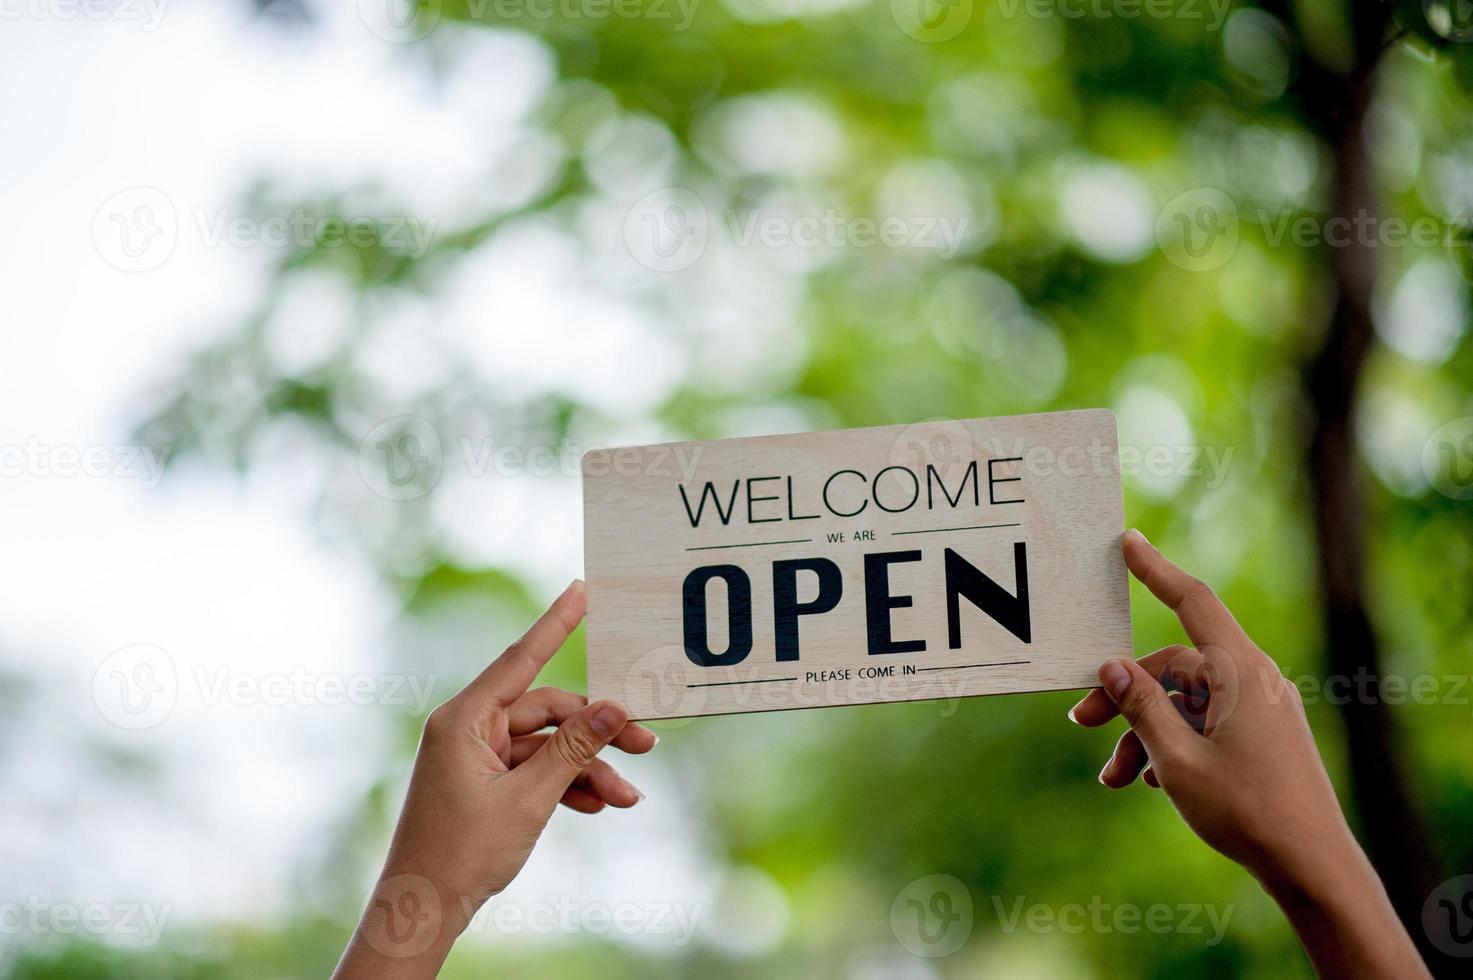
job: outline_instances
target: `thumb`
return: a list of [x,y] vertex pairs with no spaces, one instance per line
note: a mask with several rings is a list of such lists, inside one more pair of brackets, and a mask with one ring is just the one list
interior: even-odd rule
[[623,730],[629,719],[627,710],[616,702],[600,701],[586,706],[567,718],[535,753],[514,770],[524,783],[524,791],[533,799],[545,804],[549,811],[554,808],[575,778],[592,762],[600,751]]
[[1166,691],[1155,678],[1133,661],[1122,659],[1107,662],[1099,669],[1099,677],[1106,692],[1145,746],[1154,766],[1158,767],[1165,758],[1191,750],[1191,739],[1198,737],[1176,709]]

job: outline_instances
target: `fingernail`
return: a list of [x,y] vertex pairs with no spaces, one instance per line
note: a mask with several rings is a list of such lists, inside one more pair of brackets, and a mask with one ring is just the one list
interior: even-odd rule
[[654,740],[651,747],[658,745],[660,741],[660,737],[658,733],[650,732],[653,736]]
[[1067,714],[1068,719],[1074,723],[1079,724],[1075,715],[1075,711],[1078,706],[1077,705],[1070,708]]
[[1153,547],[1144,534],[1139,530],[1135,528],[1131,528],[1127,533],[1127,537],[1132,537],[1137,539],[1148,547]]
[[599,709],[594,715],[591,721],[592,727],[597,734],[603,737],[611,737],[618,733],[625,725],[627,718],[622,708],[614,704],[608,704]]
[[624,786],[637,797],[637,802],[645,800],[647,798],[645,794],[626,779],[622,779]]
[[1106,663],[1099,669],[1099,676],[1104,686],[1111,697],[1118,702],[1125,694],[1129,688],[1131,681],[1130,672],[1122,661],[1115,660]]
[[565,593],[582,590],[586,590],[586,584],[582,578],[574,578],[565,589]]

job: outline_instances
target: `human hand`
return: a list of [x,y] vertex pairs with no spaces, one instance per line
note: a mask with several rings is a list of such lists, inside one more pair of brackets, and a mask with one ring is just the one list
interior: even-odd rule
[[1205,843],[1246,867],[1281,904],[1322,975],[1426,976],[1425,968],[1385,896],[1384,888],[1351,833],[1315,744],[1298,690],[1245,632],[1211,589],[1170,562],[1134,529],[1121,542],[1128,568],[1155,596],[1175,612],[1194,646],[1169,646],[1136,661],[1118,660],[1105,663],[1098,672],[1102,685],[1074,706],[1069,717],[1084,727],[1099,727],[1121,714],[1130,725],[1098,777],[1107,788],[1122,789],[1144,772],[1144,781],[1163,790],[1187,824]]
[[1320,854],[1327,845],[1343,847],[1350,833],[1313,739],[1298,692],[1268,656],[1256,646],[1208,587],[1170,562],[1135,530],[1124,537],[1123,548],[1129,570],[1160,600],[1175,611],[1195,647],[1171,645],[1134,662],[1125,659],[1104,664],[1099,673],[1102,685],[1072,708],[1070,718],[1084,727],[1098,727],[1123,714],[1130,725],[1099,775],[1102,784],[1118,790],[1132,783],[1144,770],[1147,783],[1165,790],[1187,824],[1209,845],[1258,874],[1280,869],[1300,856]]
[[552,688],[527,689],[583,617],[587,603],[584,583],[575,580],[525,634],[457,695],[433,711],[427,720],[402,811],[379,883],[335,977],[433,977],[453,942],[485,900],[503,890],[524,865],[558,802],[588,814],[609,806],[631,808],[644,796],[596,754],[608,743],[630,754],[648,752],[659,741],[652,731],[628,722],[628,711],[610,700],[587,704],[583,696]]

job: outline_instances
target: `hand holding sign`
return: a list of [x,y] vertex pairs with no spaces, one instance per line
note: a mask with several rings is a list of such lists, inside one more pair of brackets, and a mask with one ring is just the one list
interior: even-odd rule
[[482,903],[505,888],[523,866],[558,802],[584,813],[634,806],[644,796],[595,755],[607,744],[631,753],[649,752],[658,740],[651,731],[629,723],[626,708],[608,701],[589,704],[583,696],[552,688],[527,689],[585,615],[586,595],[583,583],[575,581],[527,632],[463,690],[433,712],[426,725],[403,808],[381,879],[336,974],[337,978],[434,976],[453,942]]
[[1175,611],[1194,647],[1169,646],[1137,661],[1113,660],[1099,668],[1102,689],[1091,692],[1070,711],[1071,720],[1095,728],[1121,714],[1130,725],[1100,775],[1102,784],[1117,789],[1131,784],[1144,768],[1146,782],[1165,791],[1187,824],[1210,846],[1246,867],[1282,905],[1322,976],[1427,977],[1427,972],[1387,899],[1381,883],[1347,825],[1313,738],[1297,689],[1251,639],[1209,587],[1177,567],[1133,529],[1121,542],[1129,570],[1160,600]]
[[[1122,542],[1129,567],[1160,599],[1176,611],[1196,648],[1171,646],[1137,662],[1108,660],[1098,671],[1105,690],[1092,692],[1070,712],[1076,722],[1094,728],[1121,713],[1131,725],[1100,777],[1108,786],[1125,787],[1149,763],[1146,780],[1165,789],[1191,827],[1211,845],[1248,866],[1285,909],[1321,974],[1398,978],[1428,975],[1343,819],[1308,729],[1297,694],[1206,586],[1177,569],[1135,531]],[[580,811],[635,804],[640,794],[594,757],[606,743],[634,752],[648,751],[657,739],[612,702],[585,705],[582,697],[553,689],[526,690],[581,618],[586,597],[576,582],[526,634],[460,694],[436,711],[427,727],[388,861],[335,975],[340,980],[393,975],[405,979],[434,977],[457,935],[486,897],[501,890],[522,867],[558,800]]]

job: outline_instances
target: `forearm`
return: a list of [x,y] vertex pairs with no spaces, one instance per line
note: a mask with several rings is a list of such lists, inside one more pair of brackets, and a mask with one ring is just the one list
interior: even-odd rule
[[1431,976],[1388,899],[1381,880],[1354,840],[1340,850],[1337,860],[1326,862],[1311,874],[1262,878],[1264,887],[1284,911],[1320,978],[1362,977],[1395,980]]
[[395,956],[381,951],[363,934],[363,924],[355,932],[333,974],[333,980],[430,980],[437,976],[450,948],[449,943],[412,956]]
[[426,877],[411,873],[396,873],[387,867],[379,880],[333,976],[333,980],[429,980],[437,976],[451,948],[466,924],[462,899],[433,884]]

